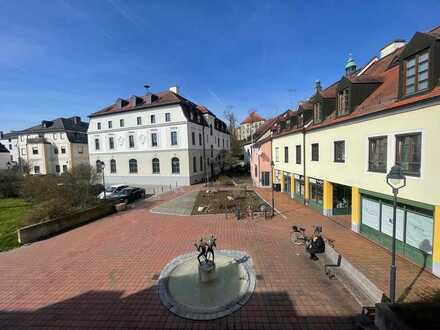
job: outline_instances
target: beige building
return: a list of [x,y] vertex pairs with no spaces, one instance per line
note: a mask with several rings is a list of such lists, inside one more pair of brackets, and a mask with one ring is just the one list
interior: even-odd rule
[[82,122],[79,116],[69,118],[58,118],[50,121],[46,120],[35,126],[21,131],[15,132],[17,135],[18,167],[23,169],[27,166],[30,174],[50,174],[59,175],[68,171],[77,165],[82,164],[88,164],[89,158],[88,154],[87,133],[88,123]]
[[238,139],[242,141],[247,140],[251,140],[251,137],[261,125],[263,125],[266,120],[255,112],[256,111],[253,111],[241,122],[238,130]]
[[272,146],[275,166],[274,181],[293,198],[328,216],[344,216],[351,219],[351,229],[390,249],[393,224],[392,191],[386,180],[386,176],[394,165],[400,166],[406,178],[406,186],[399,191],[396,226],[397,252],[430,270],[440,277],[440,178],[438,171],[440,156],[437,145],[440,138],[440,28],[431,31],[417,34],[406,44],[399,40],[386,45],[375,58],[362,69],[357,69],[353,59],[348,60],[345,75],[333,84],[323,90],[317,82],[314,94],[305,102],[298,107],[297,116],[274,136]]

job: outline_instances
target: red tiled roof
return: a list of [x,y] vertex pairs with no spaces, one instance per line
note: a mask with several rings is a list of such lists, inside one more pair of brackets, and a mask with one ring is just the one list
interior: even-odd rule
[[[362,75],[348,77],[351,81],[360,83],[365,82],[382,82],[372,94],[371,94],[358,106],[350,114],[343,116],[336,116],[335,108],[330,115],[318,124],[313,124],[306,129],[311,130],[347,121],[356,118],[385,111],[389,111],[407,105],[431,99],[440,97],[440,86],[437,86],[433,89],[425,94],[417,95],[398,100],[399,72],[400,69],[398,65],[394,65],[390,68],[390,64],[401,54],[405,47],[401,47],[390,54],[380,59],[371,65]],[[336,83],[321,92],[321,94],[330,95],[336,90]],[[301,131],[304,128],[295,128],[280,133],[278,136],[286,135]],[[440,26],[433,33],[440,32]],[[312,104],[308,102],[307,106]],[[305,107],[306,103],[301,106]]]
[[157,98],[150,104],[146,103],[146,96],[142,96],[138,97],[139,101],[137,106],[126,100],[122,100],[126,102],[126,104],[120,108],[113,104],[99,111],[93,113],[88,117],[91,117],[109,114],[123,112],[136,109],[146,108],[160,106],[162,105],[180,103],[185,101],[190,102],[181,96],[170,91],[162,91],[164,92],[154,93]]
[[242,124],[253,123],[261,121],[265,121],[266,120],[255,112],[257,111],[253,111],[240,123]]
[[324,98],[335,98],[336,96],[336,90],[338,82],[336,82],[334,83],[320,92],[320,95]]

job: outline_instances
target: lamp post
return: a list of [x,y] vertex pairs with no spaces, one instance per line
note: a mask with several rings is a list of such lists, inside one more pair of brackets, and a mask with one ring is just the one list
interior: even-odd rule
[[274,167],[275,165],[273,161],[271,161],[272,177],[272,185],[271,183],[272,189],[272,217],[274,217]]
[[98,167],[99,165],[99,170],[102,171],[103,184],[104,188],[104,200],[106,200],[106,195],[105,178],[104,171],[105,163],[102,161],[98,160],[97,163]]
[[396,257],[396,220],[397,200],[398,190],[406,186],[406,177],[403,175],[401,166],[394,165],[391,169],[389,173],[387,174],[386,179],[387,184],[392,188],[393,196],[394,196],[393,203],[393,222],[392,245],[392,257],[390,270],[389,289],[389,294],[391,302],[393,303],[395,302],[396,280],[396,265],[395,261]]

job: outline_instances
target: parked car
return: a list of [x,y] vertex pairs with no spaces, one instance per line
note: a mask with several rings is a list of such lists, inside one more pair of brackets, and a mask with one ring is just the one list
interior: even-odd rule
[[132,187],[129,187],[122,189],[119,193],[115,195],[116,198],[122,201],[126,201],[126,202],[130,203],[142,198],[145,198],[145,189],[141,188]]
[[105,196],[103,190],[97,197],[100,199],[105,199],[103,198],[109,199],[113,199],[124,189],[128,187],[128,185],[121,184],[115,185],[114,185],[106,187],[105,190]]

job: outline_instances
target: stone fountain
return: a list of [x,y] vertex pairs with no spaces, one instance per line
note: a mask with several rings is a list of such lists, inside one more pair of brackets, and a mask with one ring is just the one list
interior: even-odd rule
[[201,238],[195,245],[197,252],[181,255],[169,262],[162,271],[159,278],[159,294],[162,302],[167,309],[178,316],[194,320],[209,320],[223,317],[241,308],[249,299],[254,291],[256,282],[252,260],[245,252],[230,250],[218,250],[214,253],[216,245],[216,238],[212,235],[207,238]]

